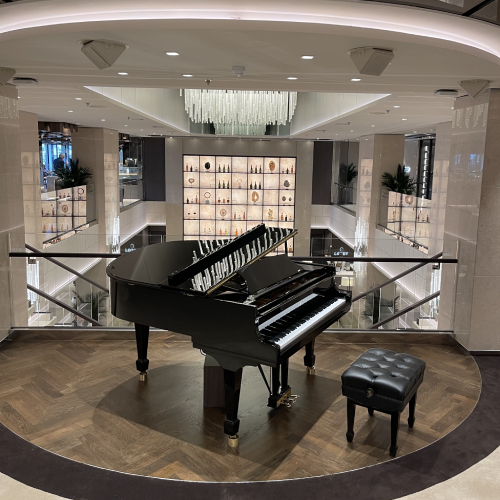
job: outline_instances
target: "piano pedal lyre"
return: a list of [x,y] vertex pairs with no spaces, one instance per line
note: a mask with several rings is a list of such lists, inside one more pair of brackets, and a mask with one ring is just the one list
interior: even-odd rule
[[296,401],[299,396],[300,395],[291,395],[291,394],[283,401],[282,405],[283,403],[287,408],[291,408],[292,406]]
[[139,377],[140,382],[146,382],[147,380],[147,372],[140,372]]
[[228,443],[229,447],[233,448],[237,448],[239,445],[239,437],[237,433],[236,435],[230,436],[228,436]]
[[306,367],[306,372],[308,376],[312,376],[315,375],[315,366],[311,367]]

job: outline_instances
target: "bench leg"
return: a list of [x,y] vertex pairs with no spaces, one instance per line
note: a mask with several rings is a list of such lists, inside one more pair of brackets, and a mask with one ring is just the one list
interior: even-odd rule
[[369,417],[370,416],[374,416],[374,412],[373,408],[368,408]]
[[409,403],[409,413],[408,424],[409,428],[413,428],[414,423],[415,419],[415,409],[416,405],[417,393],[415,393]]
[[395,458],[398,447],[397,444],[399,426],[400,418],[400,412],[391,412],[391,438],[390,455]]
[[347,440],[348,442],[352,442],[353,441],[354,433],[354,426],[355,414],[356,406],[353,400],[347,398],[347,425],[348,429],[346,435]]

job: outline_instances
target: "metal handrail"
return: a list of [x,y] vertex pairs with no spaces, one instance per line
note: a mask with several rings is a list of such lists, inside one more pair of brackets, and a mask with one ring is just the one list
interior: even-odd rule
[[[427,265],[428,261],[419,264],[397,275],[380,285],[375,286],[369,290],[358,295],[351,300],[354,302],[372,293],[373,292],[378,290],[389,284],[394,282],[403,277],[418,269]],[[432,257],[432,259],[437,259],[442,256],[443,252],[441,252]],[[439,262],[443,262],[440,259]]]
[[399,263],[412,263],[412,262],[428,264],[429,263],[440,263],[447,264],[449,263],[454,264],[458,263],[458,259],[454,258],[446,258],[444,259],[433,257],[425,259],[417,258],[398,258],[376,257],[357,257],[331,256],[323,257],[319,256],[299,257],[294,256],[290,258],[295,261],[319,261],[321,262],[325,261],[348,262],[358,262],[369,263],[373,262],[392,263],[390,262]]
[[76,309],[72,308],[66,304],[59,300],[29,284],[27,284],[27,288],[31,291],[52,302],[75,315],[80,317],[89,322],[94,326],[105,326],[97,321],[81,312]]
[[[53,252],[51,253],[45,253],[37,254],[37,257],[44,258],[54,257],[63,258],[117,258],[121,256],[121,254],[97,253],[79,253],[57,252]],[[19,258],[26,257],[33,257],[33,253],[21,252],[10,252],[9,257]]]
[[414,309],[435,298],[440,295],[440,290],[411,305],[400,311],[396,313],[390,317],[379,322],[371,326],[369,329],[377,329],[381,326],[401,316]]
[[49,261],[71,273],[87,282],[105,292],[109,294],[109,290],[105,287],[101,285],[86,277],[80,273],[73,269],[47,255],[33,247],[25,243],[25,247],[30,250],[38,256],[36,257],[41,257],[45,258]]

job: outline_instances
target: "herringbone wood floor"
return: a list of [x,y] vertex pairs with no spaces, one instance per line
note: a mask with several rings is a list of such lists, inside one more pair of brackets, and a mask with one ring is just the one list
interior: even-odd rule
[[[222,481],[240,481],[294,478],[335,473],[378,463],[389,459],[390,417],[377,413],[370,419],[365,409],[357,408],[354,443],[346,443],[346,402],[341,393],[340,376],[349,364],[371,345],[349,344],[346,335],[340,341],[325,333],[317,344],[316,376],[307,378],[302,363],[302,352],[291,359],[290,384],[294,393],[301,395],[294,408],[273,410],[266,407],[267,390],[256,368],[245,368],[240,405],[240,447],[238,452],[228,448],[222,431],[223,413],[217,409],[202,409],[203,356],[181,337],[157,332],[150,343],[150,368],[148,383],[140,383],[135,368],[135,342],[128,340],[99,340],[94,336],[75,341],[35,340],[29,342],[15,341],[0,349],[0,420],[9,428],[38,446],[72,459],[102,467],[130,473],[189,480]],[[399,437],[399,456],[426,446],[451,431],[471,412],[479,396],[480,378],[474,360],[450,346],[402,343],[397,337],[387,337],[386,346],[379,340],[377,346],[415,355],[427,361],[425,380],[419,392],[415,428],[409,431],[406,422],[407,410],[403,413]],[[373,341],[373,336],[367,336],[365,341]]]

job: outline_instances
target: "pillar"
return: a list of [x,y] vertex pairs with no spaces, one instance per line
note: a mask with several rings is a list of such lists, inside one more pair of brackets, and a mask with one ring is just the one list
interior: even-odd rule
[[27,325],[28,317],[26,267],[26,260],[21,258],[9,258],[9,251],[24,251],[25,237],[21,156],[20,126],[17,90],[13,87],[2,86],[0,90],[0,185],[2,189],[2,195],[0,199],[0,340],[8,335],[10,327]]
[[497,164],[500,153],[500,90],[494,89],[480,95],[475,99],[465,97],[456,100],[453,113],[448,187],[446,201],[446,215],[444,229],[444,256],[454,257],[458,251],[458,272],[451,266],[444,266],[442,275],[441,300],[439,315],[439,328],[444,329],[453,329],[455,338],[469,350],[500,350],[500,309],[497,304],[500,293],[500,171]]
[[118,131],[100,128],[79,128],[78,132],[72,133],[73,160],[78,158],[82,167],[90,167],[94,173],[87,189],[87,220],[90,220],[93,207],[90,201],[93,195],[95,199],[95,217],[99,225],[99,252],[119,253],[119,247],[120,229],[119,225],[120,207],[119,182],[119,148]]

